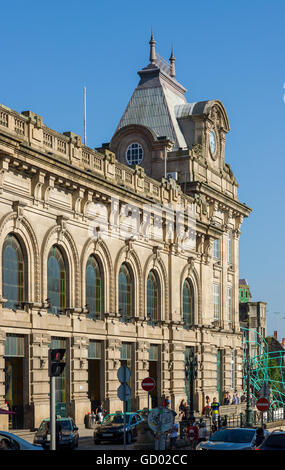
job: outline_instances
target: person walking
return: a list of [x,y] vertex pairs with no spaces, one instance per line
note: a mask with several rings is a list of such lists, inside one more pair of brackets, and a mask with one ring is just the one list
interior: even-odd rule
[[179,406],[179,419],[181,420],[180,425],[180,438],[182,439],[185,432],[185,430],[187,427],[187,404],[185,399],[182,399],[182,400]]
[[208,439],[208,433],[205,421],[203,421],[201,420],[199,425],[198,436],[198,440],[197,444],[203,441],[209,440]]
[[210,397],[208,396],[205,397],[206,403],[202,410],[202,416],[209,417],[210,415],[211,410],[211,406]]
[[180,404],[179,407],[179,417],[181,420],[186,419],[186,415],[187,407],[186,400],[184,399],[182,399]]
[[199,431],[198,428],[195,423],[191,420],[187,429],[187,434],[190,446],[191,449],[194,450],[197,444],[199,435]]
[[217,423],[217,422],[219,418],[219,412],[220,404],[217,400],[215,396],[213,399],[213,402],[211,404],[211,408],[212,422],[213,424]]
[[172,428],[170,430],[170,448],[171,450],[175,450],[176,448],[176,443],[178,436],[178,423],[175,423],[174,421]]
[[102,402],[101,401],[97,409],[96,410],[96,420],[98,423],[102,423],[104,416],[104,403]]

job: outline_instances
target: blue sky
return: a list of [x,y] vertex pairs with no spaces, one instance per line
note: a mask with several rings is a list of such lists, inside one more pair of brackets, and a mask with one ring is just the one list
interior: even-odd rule
[[227,137],[226,150],[226,161],[230,164],[239,183],[239,198],[254,210],[243,225],[240,246],[240,277],[248,278],[254,301],[261,300],[268,302],[268,334],[278,327],[278,338],[285,337],[284,274],[284,202],[285,87],[284,40],[285,0],[247,1],[205,0],[199,3],[187,0],[176,1],[162,0],[138,2],[130,1],[67,0],[43,2],[14,0],[1,5],[1,45],[0,102],[17,111],[31,110],[42,116],[46,125],[61,132],[70,130],[83,136],[83,87],[87,86],[87,145],[97,147],[110,140],[125,107],[138,81],[137,71],[148,64],[150,31],[153,26],[158,52],[168,60],[173,43],[176,60],[176,79],[187,88],[187,101],[221,99],[228,112],[231,130]]

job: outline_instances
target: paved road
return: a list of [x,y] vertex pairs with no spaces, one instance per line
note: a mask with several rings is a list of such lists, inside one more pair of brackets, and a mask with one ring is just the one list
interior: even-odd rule
[[[103,443],[99,445],[95,445],[92,437],[84,437],[86,438],[80,437],[79,442],[78,450],[90,450],[88,451],[95,450],[93,451],[100,450],[123,450],[124,448],[122,444]],[[126,446],[126,450],[133,450],[135,444],[131,444]]]
[[[124,449],[123,444],[102,443],[101,445],[94,445],[93,435],[94,431],[91,429],[86,429],[85,426],[79,426],[79,443],[78,450],[122,450]],[[33,443],[35,433],[27,430],[16,432],[21,437],[27,441]],[[134,445],[134,444],[125,446],[127,450],[132,450]]]

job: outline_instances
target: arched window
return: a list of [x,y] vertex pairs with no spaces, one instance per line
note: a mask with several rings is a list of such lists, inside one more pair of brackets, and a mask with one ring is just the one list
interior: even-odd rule
[[48,296],[50,303],[50,312],[57,314],[68,306],[68,271],[65,260],[61,251],[56,245],[51,247],[48,257]]
[[159,319],[159,284],[156,273],[154,271],[150,271],[148,276],[147,283],[147,316],[149,316],[150,317],[152,322],[157,322]]
[[184,282],[183,287],[183,319],[186,328],[190,326],[194,323],[194,296],[192,283],[187,278]]
[[26,300],[26,277],[27,269],[22,248],[17,238],[11,233],[6,238],[3,245],[2,260],[2,269],[3,297],[8,300],[3,306],[7,308],[14,309],[21,302]]
[[121,266],[119,276],[119,312],[121,315],[123,320],[130,318],[134,314],[133,309],[133,298],[134,294],[133,277],[127,265],[124,262]]
[[91,255],[87,261],[86,272],[86,301],[87,307],[89,311],[89,317],[94,318],[102,318],[103,308],[103,278],[101,272],[102,272],[99,263],[95,257],[96,256]]

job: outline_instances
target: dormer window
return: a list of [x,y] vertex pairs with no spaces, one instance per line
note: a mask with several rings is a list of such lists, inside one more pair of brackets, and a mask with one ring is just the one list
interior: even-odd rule
[[142,146],[138,143],[133,143],[128,146],[125,156],[128,164],[129,165],[140,165],[143,159],[144,152]]

